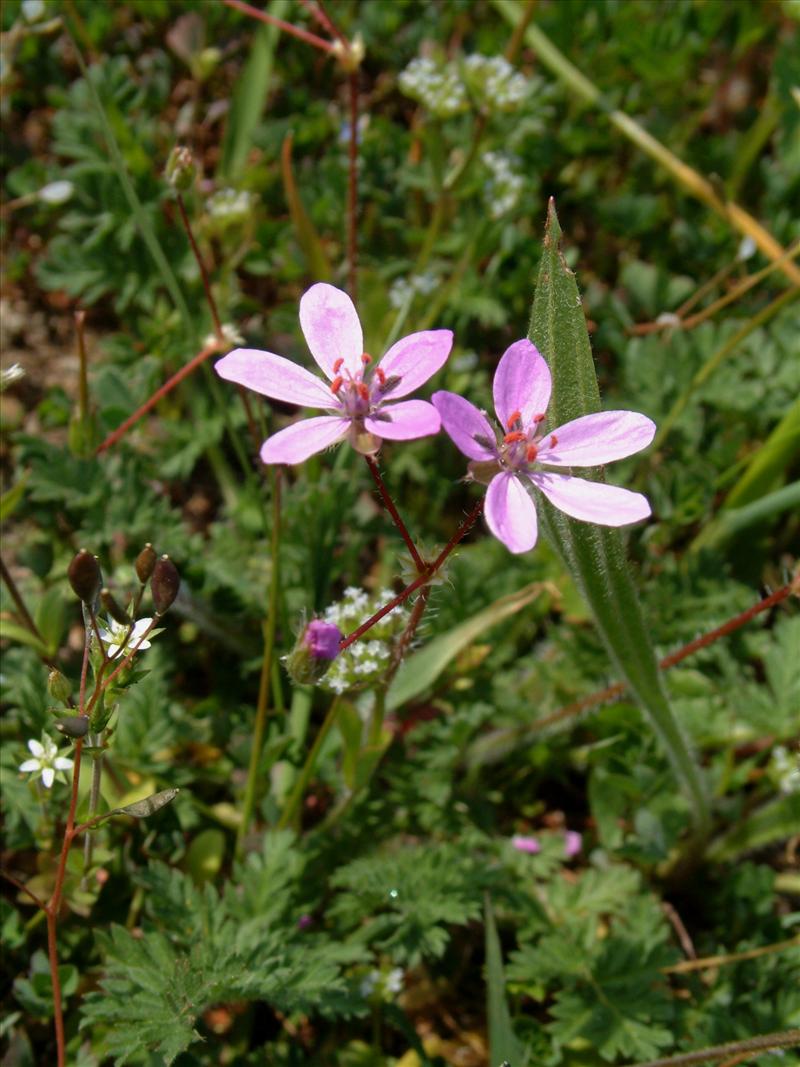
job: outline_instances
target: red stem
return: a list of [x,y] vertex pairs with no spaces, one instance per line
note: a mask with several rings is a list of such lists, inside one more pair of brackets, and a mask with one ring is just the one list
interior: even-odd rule
[[334,45],[312,33],[267,13],[246,3],[242,0],[222,0],[227,6],[268,24],[276,26],[280,29],[322,51],[329,53],[334,52]]
[[357,274],[358,256],[357,235],[358,175],[358,134],[359,116],[358,75],[357,71],[352,71],[348,78],[350,105],[349,173],[348,178],[348,262],[350,295],[353,302],[357,303]]
[[401,535],[410,553],[417,570],[420,574],[424,572],[427,566],[418,551],[401,517],[381,476],[377,462],[372,456],[365,455],[365,459],[383,503]]
[[208,344],[194,357],[160,387],[151,397],[100,444],[95,452],[98,455],[114,445],[126,434],[128,430],[146,414],[155,407],[158,402],[208,358],[220,350],[222,346],[216,338],[212,343]]
[[220,341],[223,337],[222,327],[218,311],[211,287],[210,281],[206,267],[195,239],[183,198],[180,192],[176,191],[179,210],[184,228],[186,232],[194,257],[198,265],[206,298],[212,317],[216,336]]
[[483,499],[481,498],[462,522],[445,547],[431,564],[426,566],[426,571],[354,631],[342,640],[339,651],[343,651],[356,641],[375,625],[386,615],[397,606],[405,601],[415,591],[428,583],[435,573],[439,570],[446,559],[474,524],[480,514],[483,507]]

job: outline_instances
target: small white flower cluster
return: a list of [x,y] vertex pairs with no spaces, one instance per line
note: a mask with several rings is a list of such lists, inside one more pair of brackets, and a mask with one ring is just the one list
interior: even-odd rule
[[483,154],[482,161],[489,171],[491,176],[484,186],[484,197],[492,219],[498,219],[516,206],[523,188],[524,180],[521,174],[514,170],[514,164],[518,162],[516,158],[502,153],[489,151]]
[[436,289],[439,284],[439,279],[433,273],[427,272],[419,275],[413,275],[408,278],[402,277],[396,279],[392,284],[389,291],[389,300],[392,307],[399,310],[417,293],[427,295]]
[[529,90],[529,85],[526,78],[514,70],[513,66],[501,55],[489,57],[477,54],[467,56],[464,62],[465,74],[470,88],[480,104],[494,110],[508,111],[512,110],[523,102]]
[[210,217],[217,223],[223,226],[244,221],[252,209],[253,197],[249,192],[226,188],[218,191],[210,196],[207,202],[207,207]]
[[454,64],[439,64],[429,57],[419,57],[412,60],[399,77],[398,82],[400,89],[408,96],[416,100],[439,118],[449,118],[467,109],[469,105],[467,90]]
[[127,652],[143,651],[151,647],[151,642],[144,637],[153,622],[153,618],[143,618],[129,626],[109,618],[106,626],[99,626],[99,636],[105,647],[108,657],[114,659],[123,649]]
[[[357,641],[336,657],[320,683],[322,687],[337,694],[364,686],[379,679],[389,666],[395,638],[403,630],[409,615],[404,605],[398,605],[378,622],[361,641]],[[351,586],[346,589],[341,600],[327,608],[323,615],[324,621],[335,624],[345,635],[354,630],[394,597],[392,590],[385,589],[371,595],[361,588]]]
[[368,973],[361,981],[359,988],[362,996],[366,999],[378,999],[388,1001],[392,1001],[397,994],[403,990],[404,974],[402,968],[393,968],[387,973],[375,969]]

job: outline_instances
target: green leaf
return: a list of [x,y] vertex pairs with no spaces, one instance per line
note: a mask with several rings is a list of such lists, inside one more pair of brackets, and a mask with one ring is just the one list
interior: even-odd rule
[[521,1067],[527,1060],[521,1045],[518,1041],[514,1032],[506,999],[502,952],[488,893],[485,900],[485,937],[487,988],[487,1009],[490,1049],[490,1062],[496,1066],[506,1061],[514,1067]]
[[692,542],[691,549],[695,552],[702,548],[715,548],[726,541],[755,525],[777,517],[785,512],[794,510],[800,506],[800,479],[782,488],[766,494],[741,507],[722,511]]
[[222,830],[214,828],[207,828],[199,833],[192,841],[189,847],[186,858],[186,866],[194,881],[199,884],[212,880],[218,873],[224,861],[226,837]]
[[409,656],[402,664],[389,689],[387,696],[387,710],[393,711],[419,696],[433,685],[450,663],[485,631],[523,608],[541,594],[544,588],[539,582],[526,586],[517,592],[501,598],[468,620],[444,634],[438,636],[423,648]]
[[728,494],[723,505],[724,510],[739,508],[756,500],[767,493],[800,454],[800,399],[799,397],[752,458],[741,477]]
[[714,861],[731,860],[746,852],[790,838],[800,825],[800,794],[796,793],[778,797],[758,808],[742,822],[734,825],[732,829],[711,843],[707,856]]
[[[621,533],[616,529],[577,522],[540,498],[540,512],[543,530],[558,552],[592,610],[598,630],[613,664],[630,686],[666,752],[681,786],[691,801],[695,823],[701,834],[707,833],[709,822],[708,802],[702,777],[681,727],[669,704],[626,557]],[[576,281],[560,250],[561,229],[551,200],[529,335],[551,368],[554,390],[547,413],[554,427],[600,409],[600,399],[588,335]],[[601,469],[581,469],[581,476],[602,482]]]
[[6,639],[14,641],[32,648],[42,657],[47,657],[49,654],[47,647],[25,627],[5,618],[0,618],[0,639]]
[[0,495],[0,521],[4,522],[12,515],[23,498],[28,480],[28,475],[27,473],[18,480],[16,484]]
[[[254,35],[250,55],[234,88],[223,140],[219,174],[229,182],[236,183],[241,176],[253,141],[254,134],[265,108],[273,73],[275,50],[279,35],[278,27],[271,25],[259,26]],[[283,18],[288,8],[288,0],[273,0],[266,9],[269,14],[277,18]]]
[[291,158],[292,134],[288,133],[284,140],[281,153],[281,164],[284,190],[298,241],[306,257],[311,275],[319,280],[329,280],[332,275],[332,269],[318,232],[306,210],[300,197],[294,177]]

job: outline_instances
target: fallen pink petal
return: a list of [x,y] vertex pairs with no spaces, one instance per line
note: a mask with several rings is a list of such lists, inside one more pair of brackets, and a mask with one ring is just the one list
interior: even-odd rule
[[511,840],[512,847],[518,851],[530,854],[538,854],[541,850],[541,846],[539,841],[535,836],[518,835],[514,835]]
[[301,328],[312,356],[328,381],[273,352],[238,347],[214,365],[220,377],[282,402],[324,410],[329,414],[297,422],[266,439],[261,450],[261,461],[270,464],[297,464],[347,438],[356,450],[368,455],[377,452],[383,440],[411,440],[436,434],[442,425],[439,413],[431,403],[421,400],[396,401],[419,388],[445,364],[454,340],[450,330],[425,330],[400,339],[377,362],[363,349],[363,330],[355,307],[346,293],[326,283],[316,283],[301,297],[299,315]]
[[652,513],[645,496],[619,487],[541,468],[595,466],[630,456],[649,446],[655,434],[655,425],[646,415],[624,410],[592,413],[551,429],[546,415],[551,393],[551,376],[546,362],[532,343],[524,339],[514,342],[500,359],[493,382],[493,396],[499,427],[498,434],[483,413],[459,395],[441,390],[432,396],[447,435],[470,460],[470,475],[488,485],[484,512],[490,530],[513,554],[527,552],[535,546],[538,536],[537,509],[528,489],[535,487],[558,509],[578,520],[609,526],[622,526],[641,521]]

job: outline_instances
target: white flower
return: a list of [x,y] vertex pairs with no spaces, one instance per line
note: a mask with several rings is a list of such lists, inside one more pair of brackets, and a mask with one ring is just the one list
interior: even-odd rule
[[108,629],[100,627],[100,638],[107,647],[107,653],[110,658],[116,657],[123,648],[140,651],[150,647],[151,641],[141,639],[152,622],[152,618],[144,618],[137,621],[132,627],[119,623],[112,619],[108,619]]
[[56,205],[64,203],[72,196],[74,189],[73,183],[67,180],[57,180],[46,185],[37,192],[38,199],[47,204]]
[[70,770],[73,765],[73,759],[57,755],[58,750],[56,745],[49,736],[43,734],[41,742],[31,738],[26,744],[33,757],[19,765],[19,772],[34,774],[42,779],[43,784],[48,789],[52,787],[57,772]]

